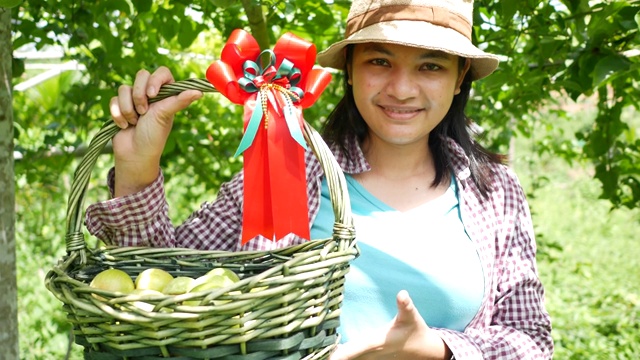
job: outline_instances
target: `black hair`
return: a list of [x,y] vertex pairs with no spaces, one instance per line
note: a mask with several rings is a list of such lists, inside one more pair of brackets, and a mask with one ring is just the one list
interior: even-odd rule
[[[465,113],[465,108],[469,98],[472,86],[471,71],[468,71],[460,87],[460,93],[454,96],[450,109],[443,119],[431,132],[429,138],[429,147],[433,155],[436,174],[431,186],[436,186],[448,180],[447,172],[451,172],[451,155],[445,139],[450,138],[456,141],[462,148],[469,159],[471,176],[483,195],[486,196],[490,190],[491,184],[491,163],[504,163],[506,157],[490,152],[475,141],[470,128],[470,120]],[[368,126],[357,109],[351,87],[348,83],[347,68],[345,64],[344,75],[344,95],[330,114],[323,130],[323,137],[328,144],[337,144],[347,156],[351,156],[348,151],[346,144],[355,136],[361,143],[368,134]],[[348,45],[346,51],[346,64],[350,64],[353,54],[353,45]],[[466,59],[460,57],[460,69],[464,66]]]

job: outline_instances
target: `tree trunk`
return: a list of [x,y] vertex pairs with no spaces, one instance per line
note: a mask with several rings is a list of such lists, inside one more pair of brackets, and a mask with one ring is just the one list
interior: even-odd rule
[[0,295],[0,318],[3,324],[0,328],[0,348],[4,359],[19,359],[17,308],[16,254],[15,239],[15,195],[13,145],[13,121],[11,84],[12,72],[11,10],[0,6]]
[[252,35],[258,43],[261,49],[270,49],[270,44],[269,35],[265,15],[262,8],[261,2],[256,0],[241,0],[244,9],[247,16]]

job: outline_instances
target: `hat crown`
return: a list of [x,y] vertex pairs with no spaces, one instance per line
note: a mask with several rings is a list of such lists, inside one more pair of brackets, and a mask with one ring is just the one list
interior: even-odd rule
[[345,34],[345,38],[361,29],[376,23],[398,20],[426,21],[437,25],[453,29],[470,39],[472,26],[473,12],[473,0],[353,0],[347,19],[347,30]]
[[318,54],[317,59],[320,65],[344,70],[346,59],[344,48],[352,44],[373,43],[393,44],[444,52],[469,59],[471,63],[469,72],[472,80],[480,79],[490,74],[498,67],[499,59],[496,55],[487,53],[473,44],[472,39],[474,0],[353,0],[348,15],[344,39],[333,44],[328,48]]

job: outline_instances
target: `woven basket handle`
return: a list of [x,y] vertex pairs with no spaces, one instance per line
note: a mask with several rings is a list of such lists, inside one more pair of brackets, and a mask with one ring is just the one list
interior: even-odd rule
[[[72,183],[67,207],[66,226],[66,251],[73,258],[79,256],[82,264],[86,262],[87,244],[82,230],[83,222],[83,205],[87,188],[92,170],[105,145],[118,133],[120,129],[113,120],[109,118],[91,141],[87,152],[76,169]],[[318,159],[325,173],[327,180],[335,217],[334,229],[333,233],[334,238],[351,239],[355,238],[350,202],[347,192],[346,180],[339,165],[328,147],[318,132],[305,121],[303,129],[303,133],[307,142]],[[157,96],[149,100],[150,104],[191,89],[207,92],[218,92],[206,79],[187,79],[162,86]]]

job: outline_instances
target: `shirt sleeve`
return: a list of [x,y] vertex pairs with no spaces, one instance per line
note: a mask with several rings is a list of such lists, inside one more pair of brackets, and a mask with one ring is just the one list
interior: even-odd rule
[[[165,180],[161,171],[155,181],[139,192],[125,196],[115,198],[90,205],[86,210],[85,224],[89,232],[109,245],[128,246],[177,247],[217,250],[236,250],[241,226],[242,174],[238,174],[230,181],[222,185],[215,202],[206,202],[181,225],[175,228],[168,215],[168,207],[163,184]],[[114,174],[113,168],[109,173],[108,184],[111,194],[113,194]]]
[[[155,181],[139,192],[125,196],[115,198],[90,205],[87,209],[85,216],[85,224],[89,232],[109,245],[130,246],[148,246],[171,247],[175,246],[174,228],[168,216],[168,211],[163,184],[164,179],[161,172]],[[110,192],[113,196],[115,176],[112,168],[107,179]]]
[[490,306],[490,315],[485,322],[479,325],[467,327],[463,333],[445,329],[437,329],[453,353],[455,359],[551,359],[553,354],[553,341],[551,335],[551,321],[544,304],[544,290],[538,275],[536,260],[536,246],[530,212],[525,196],[514,174],[512,174],[506,178],[507,188],[505,195],[505,217],[502,223],[502,230],[505,235],[497,235],[505,240],[498,242],[494,274],[494,300]]

